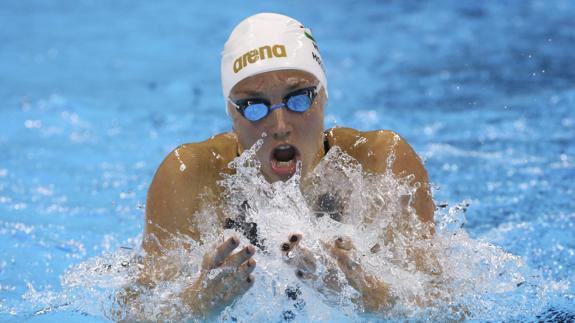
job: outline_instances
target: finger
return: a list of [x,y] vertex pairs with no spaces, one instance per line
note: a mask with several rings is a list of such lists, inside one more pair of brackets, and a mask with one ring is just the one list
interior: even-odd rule
[[352,242],[351,238],[343,236],[339,236],[335,241],[335,246],[340,249],[347,250],[349,250],[354,249],[354,246]]
[[363,277],[365,276],[360,264],[353,259],[347,251],[334,247],[332,250],[332,254],[336,260],[340,269],[341,269],[351,286],[360,291],[364,289],[364,284]]
[[254,270],[256,266],[256,262],[255,259],[249,259],[238,267],[237,270],[231,270],[231,267],[227,267],[218,274],[214,280],[220,282],[221,289],[223,288],[229,291],[240,282],[240,283],[248,278],[249,276]]
[[[316,277],[315,273],[317,270],[317,260],[315,254],[310,250],[298,244],[302,236],[298,234],[299,235],[291,235],[289,239],[293,246],[286,252],[284,252],[284,260],[287,264],[296,269],[295,273],[298,278],[306,280],[307,279],[315,279]],[[282,249],[288,249],[286,246]],[[283,244],[287,245],[288,243]]]
[[292,234],[291,236],[290,234],[289,241],[290,243],[295,244],[302,240],[303,237],[302,234]]
[[224,261],[239,244],[239,239],[236,237],[230,237],[223,243],[217,247],[214,255],[210,263],[210,269],[219,267]]
[[249,260],[240,265],[234,275],[234,278],[236,282],[236,285],[239,281],[241,283],[247,279],[251,273],[255,270],[256,264],[256,263],[255,259],[249,259]]
[[246,290],[253,286],[254,282],[255,282],[255,278],[253,274],[251,274],[243,281],[245,281],[244,288],[245,286]]
[[315,273],[317,269],[317,260],[315,256],[311,251],[304,247],[298,246],[296,251],[293,252],[297,255],[292,259],[288,260],[288,264],[289,264],[307,273]]
[[254,284],[255,282],[255,278],[253,274],[249,274],[248,276],[241,280],[227,293],[226,294],[225,298],[228,299],[233,299],[241,296],[247,292]]
[[223,292],[223,303],[230,304],[236,299],[237,299],[247,292],[254,284],[255,278],[252,273],[235,283],[233,287],[230,288]]
[[229,257],[228,258],[223,265],[223,266],[227,267],[236,268],[238,267],[249,259],[255,254],[256,250],[254,246],[252,245],[248,245],[241,250],[234,254]]
[[305,271],[301,269],[297,269],[295,272],[296,277],[297,277],[302,280],[306,281],[307,280],[315,280],[319,277],[312,272]]
[[293,250],[298,244],[302,239],[304,237],[300,234],[292,234],[288,237],[288,241],[284,242],[281,246],[281,250],[285,253],[287,253]]
[[333,248],[332,250],[332,254],[336,259],[341,269],[345,272],[351,272],[349,273],[359,270],[361,270],[361,267],[359,263],[353,259],[348,251],[337,248]]
[[198,292],[202,294],[209,299],[215,300],[224,297],[224,291],[228,290],[234,285],[234,280],[232,276],[233,273],[229,270],[221,270],[217,275],[213,276],[213,272],[211,276],[209,271],[205,271],[200,278],[197,280],[198,286],[196,286]]

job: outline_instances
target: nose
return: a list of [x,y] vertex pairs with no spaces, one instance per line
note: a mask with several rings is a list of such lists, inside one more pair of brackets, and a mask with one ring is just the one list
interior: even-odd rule
[[272,113],[274,122],[272,126],[272,135],[275,140],[286,140],[290,136],[293,131],[291,124],[288,119],[287,112],[285,108],[281,108],[279,109],[275,109]]

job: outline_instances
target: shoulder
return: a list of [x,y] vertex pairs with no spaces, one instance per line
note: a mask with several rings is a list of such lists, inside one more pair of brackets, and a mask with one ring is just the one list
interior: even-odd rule
[[156,177],[158,174],[167,175],[178,175],[177,177],[184,177],[187,175],[198,175],[198,172],[208,171],[226,171],[227,164],[237,156],[238,148],[238,143],[235,134],[230,132],[217,135],[201,142],[182,144],[170,152],[164,159],[157,172]]
[[403,178],[409,176],[410,182],[418,187],[416,191],[413,206],[421,220],[425,222],[432,222],[435,208],[428,183],[428,175],[422,161],[408,142],[394,131],[382,130],[363,132],[349,128],[334,128],[326,131],[326,138],[330,146],[337,145],[345,152],[357,160],[362,166],[365,171],[373,173],[383,173],[391,170],[396,177]]
[[379,146],[392,143],[401,139],[401,137],[395,132],[388,130],[360,131],[352,128],[339,127],[326,130],[326,137],[330,144],[347,147],[353,149],[362,145]]
[[225,133],[213,137],[203,142],[186,144],[177,147],[167,155],[156,172],[148,191],[146,206],[146,236],[153,234],[155,239],[144,239],[144,246],[147,251],[158,252],[156,241],[163,243],[170,241],[171,234],[178,233],[186,234],[197,240],[199,239],[199,231],[190,221],[196,212],[200,210],[205,203],[211,204],[219,199],[220,187],[216,184],[222,177],[222,173],[231,172],[227,165],[237,154],[237,139],[233,133]]
[[217,190],[216,182],[222,178],[222,173],[231,173],[228,164],[237,156],[238,144],[234,133],[224,133],[210,138],[201,142],[180,145],[169,153],[158,168],[154,176],[148,192],[148,203],[167,202],[174,199],[196,203],[200,195],[207,189],[212,191]]
[[386,166],[394,166],[390,162],[402,160],[400,164],[405,165],[405,162],[412,160],[417,163],[422,163],[413,149],[405,139],[395,132],[388,130],[361,131],[351,128],[333,128],[326,131],[326,138],[330,146],[337,145],[345,152],[359,161],[367,171],[383,171]]

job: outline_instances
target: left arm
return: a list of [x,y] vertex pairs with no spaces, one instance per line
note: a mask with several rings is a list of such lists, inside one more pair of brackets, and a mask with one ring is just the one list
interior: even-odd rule
[[[432,197],[427,172],[421,160],[410,145],[399,135],[391,131],[379,130],[381,131],[360,132],[359,136],[365,139],[365,144],[359,145],[356,149],[354,157],[361,163],[365,171],[373,173],[384,173],[389,166],[396,177],[403,178],[412,175],[411,186],[417,183],[418,187],[412,200],[412,205],[418,217],[422,222],[429,223],[433,223],[433,218],[435,207]],[[391,165],[388,165],[389,157],[393,157]]]
[[[431,194],[427,172],[422,162],[413,149],[405,140],[395,133],[390,131],[379,131],[361,132],[348,128],[336,128],[329,131],[328,136],[330,146],[337,145],[345,152],[360,162],[364,171],[369,173],[382,174],[386,172],[391,168],[392,173],[398,178],[410,177],[409,185],[417,185],[417,189],[411,199],[405,201],[405,207],[412,206],[420,221],[429,225],[430,229],[429,233],[433,235],[433,218],[435,207]],[[388,284],[376,277],[364,271],[355,258],[355,249],[350,238],[340,237],[333,242],[325,244],[327,249],[345,276],[350,285],[360,293],[360,301],[364,309],[369,312],[381,312],[393,306],[394,300]],[[314,275],[315,268],[314,259],[310,252],[299,246],[301,235],[293,235],[283,246],[283,251],[287,253],[296,249],[299,256],[289,262],[297,268],[296,273],[303,280],[318,278]],[[432,255],[428,251],[410,247],[409,254],[419,270],[426,271],[429,263],[437,263]],[[324,281],[329,288],[337,292],[338,286],[329,287],[328,282]],[[422,238],[430,238],[426,233]]]
[[383,130],[363,132],[350,128],[332,128],[327,133],[327,139],[330,146],[338,146],[346,153],[358,161],[366,172],[380,174],[385,173],[390,166],[394,175],[399,178],[403,178],[412,175],[411,185],[418,183],[418,188],[412,200],[412,206],[421,221],[432,225],[435,207],[431,194],[427,172],[421,160],[410,145],[399,135],[391,131]]

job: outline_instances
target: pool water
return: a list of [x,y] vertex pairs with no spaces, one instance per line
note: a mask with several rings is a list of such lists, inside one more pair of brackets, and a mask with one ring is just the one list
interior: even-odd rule
[[[5,1],[0,6],[0,321],[103,321],[103,311],[86,298],[113,283],[93,281],[92,287],[71,291],[65,286],[82,270],[77,267],[104,259],[120,262],[138,246],[143,226],[146,191],[156,168],[167,153],[182,143],[199,141],[231,128],[224,110],[219,80],[219,56],[230,30],[242,19],[255,12],[270,11],[291,15],[312,28],[328,71],[330,101],[326,113],[326,127],[347,126],[362,130],[391,129],[402,135],[425,160],[439,208],[435,220],[447,228],[439,234],[457,232],[469,248],[485,255],[487,269],[503,258],[526,265],[509,271],[524,275],[532,293],[524,293],[520,286],[503,296],[495,288],[476,293],[485,307],[470,314],[476,320],[573,320],[575,313],[575,185],[575,22],[575,3],[571,1],[505,1],[484,3],[453,1],[361,1],[220,2],[178,1],[147,2],[125,1]],[[308,307],[330,307],[314,299],[308,299]],[[294,313],[295,320],[307,321],[312,315]],[[289,320],[281,310],[269,320]]]

